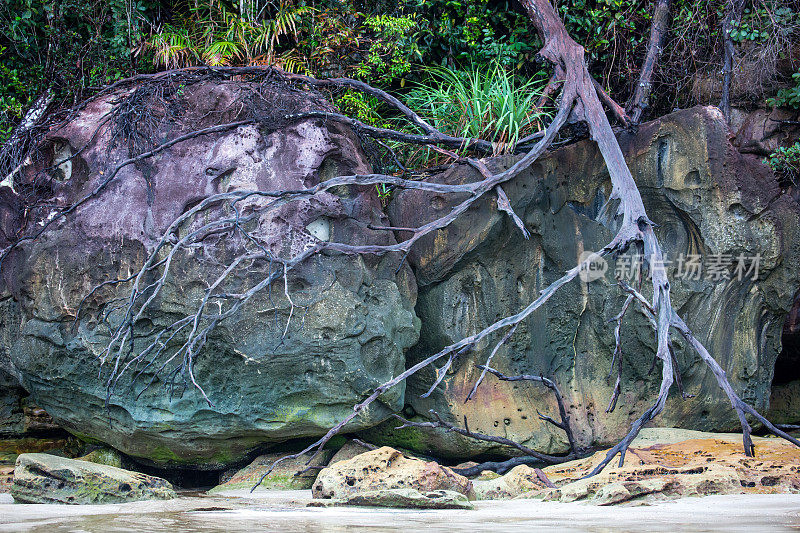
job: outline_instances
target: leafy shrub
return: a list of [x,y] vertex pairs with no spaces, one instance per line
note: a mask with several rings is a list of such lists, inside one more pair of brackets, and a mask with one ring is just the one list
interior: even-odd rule
[[373,79],[388,75],[389,79],[401,78],[411,70],[413,60],[419,61],[423,58],[414,38],[414,30],[418,27],[418,23],[414,15],[397,17],[385,14],[367,16],[364,22],[365,26],[374,37],[370,43],[366,58],[357,66],[357,74],[359,78]]
[[792,185],[796,186],[800,185],[800,181],[797,180],[800,178],[800,140],[789,147],[780,147],[772,153],[763,161],[767,164],[774,170],[783,185]]
[[769,40],[773,33],[780,32],[782,28],[791,28],[797,24],[797,13],[785,6],[771,6],[766,3],[757,9],[745,8],[742,14],[742,18],[738,24],[734,23],[730,35],[732,40],[738,44],[746,41],[765,42]]
[[485,0],[411,0],[405,2],[405,9],[418,13],[418,19],[424,21],[419,27],[416,37],[425,63],[452,67],[496,62],[507,68],[523,68],[528,61],[532,60],[541,43],[536,32],[523,12],[515,9],[511,1]]
[[775,97],[767,99],[767,104],[773,107],[783,107],[800,108],[800,71],[792,75],[795,85],[792,87],[784,88],[780,89]]
[[134,72],[131,48],[142,37],[142,15],[150,5],[147,0],[109,0],[88,2],[84,0],[0,0],[0,139],[5,138],[33,100],[50,88],[59,100],[73,102],[80,99],[89,91]]
[[352,89],[348,89],[342,92],[340,96],[334,98],[334,102],[343,113],[353,117],[367,124],[380,127],[389,127],[387,120],[383,117],[381,113],[383,106],[382,102],[375,97]]

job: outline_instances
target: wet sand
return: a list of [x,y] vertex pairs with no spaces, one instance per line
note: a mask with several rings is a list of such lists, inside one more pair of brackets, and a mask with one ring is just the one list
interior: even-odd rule
[[800,495],[734,495],[684,499],[631,506],[601,507],[579,503],[541,502],[537,500],[489,501],[476,502],[475,511],[427,511],[346,507],[330,508],[305,508],[311,491],[265,491],[251,495],[242,490],[211,496],[186,493],[176,500],[161,502],[139,502],[126,504],[78,506],[14,504],[9,494],[0,494],[0,531],[61,532],[116,532],[139,531],[166,532],[202,532],[206,533],[266,531],[297,532],[404,531],[469,531],[498,533],[509,531],[563,531],[618,532],[637,531],[660,532],[690,531],[694,532],[727,531],[752,533],[766,531],[797,531],[800,527]]

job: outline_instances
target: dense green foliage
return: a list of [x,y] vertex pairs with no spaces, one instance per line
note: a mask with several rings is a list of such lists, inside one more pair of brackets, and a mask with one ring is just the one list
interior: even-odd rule
[[796,186],[800,185],[800,140],[787,147],[780,147],[770,154],[765,161],[776,173],[785,186],[793,185]]
[[80,99],[90,90],[131,73],[137,68],[131,51],[144,34],[144,15],[151,6],[144,2],[132,2],[128,0],[110,0],[89,2],[82,0],[43,1],[39,0],[0,0],[0,135],[6,134],[32,100],[48,88],[56,90],[63,99],[70,102]]
[[800,72],[791,75],[795,84],[792,86],[780,89],[774,98],[767,99],[767,104],[774,107],[790,107],[796,109],[800,108]]
[[[426,67],[437,66],[461,73],[484,71],[500,66],[509,76],[504,80],[519,88],[531,80],[547,76],[535,55],[542,43],[519,5],[507,0],[227,0],[0,0],[0,136],[6,135],[34,98],[50,88],[63,106],[87,96],[94,88],[131,74],[192,65],[220,65],[277,64],[287,70],[321,77],[346,75],[401,92],[420,89],[420,81],[432,82],[430,92],[442,88],[442,79],[431,78]],[[585,46],[592,73],[622,102],[632,93],[647,43],[655,0],[567,0],[556,5],[573,39]],[[713,102],[717,96],[721,55],[721,26],[727,4],[725,0],[674,0],[671,24],[663,58],[655,75],[656,112],[669,111],[672,107]],[[796,0],[748,0],[741,23],[731,32],[739,51],[741,88],[733,90],[735,98],[759,100],[774,94],[792,71],[786,72],[799,22]],[[338,105],[371,123],[385,123],[378,105],[358,93],[336,94]],[[775,101],[791,102],[784,92]],[[468,74],[454,74],[458,80]]]

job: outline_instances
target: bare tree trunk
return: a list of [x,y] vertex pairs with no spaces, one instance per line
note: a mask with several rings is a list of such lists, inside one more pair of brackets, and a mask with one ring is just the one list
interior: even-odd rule
[[644,62],[643,62],[635,92],[630,102],[628,109],[634,123],[639,123],[643,112],[648,107],[654,69],[660,58],[662,52],[664,39],[669,27],[669,17],[671,9],[672,0],[658,0],[653,16],[648,46]]
[[620,209],[624,217],[623,226],[641,224],[646,227],[652,227],[644,208],[641,197],[606,116],[592,80],[584,61],[584,48],[576,43],[568,34],[561,20],[548,0],[522,0],[522,3],[545,43],[540,54],[554,64],[562,68],[565,74],[565,78],[562,94],[562,106],[575,102],[575,107],[572,112],[576,118],[585,120],[588,124],[591,135],[597,144],[608,166],[615,194],[622,202]]
[[9,171],[0,182],[0,186],[6,186],[14,190],[14,180],[16,175],[29,160],[23,156],[25,143],[29,133],[37,124],[44,115],[54,97],[53,89],[49,89],[39,97],[28,110],[20,123],[15,129],[9,138],[0,148],[0,171]]
[[721,101],[719,106],[725,117],[726,121],[730,122],[730,88],[732,77],[733,64],[735,56],[735,50],[730,33],[739,24],[744,4],[744,0],[730,0],[723,26],[723,39],[724,49],[723,72],[723,84]]

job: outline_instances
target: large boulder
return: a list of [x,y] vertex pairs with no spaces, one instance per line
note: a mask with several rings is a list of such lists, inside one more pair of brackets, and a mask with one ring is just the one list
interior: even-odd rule
[[[767,408],[783,323],[800,280],[800,209],[757,156],[740,154],[729,142],[727,125],[717,108],[700,107],[681,111],[640,126],[637,132],[617,135],[667,256],[673,305],[726,372],[735,390],[758,409]],[[612,239],[618,226],[608,173],[595,144],[587,140],[555,150],[502,187],[532,236],[527,241],[490,193],[449,226],[421,240],[410,255],[420,289],[417,310],[422,322],[421,340],[409,355],[409,365],[524,308],[549,284],[577,264],[582,252],[598,250]],[[614,278],[617,270],[626,277],[624,259],[612,260],[604,277],[588,283],[576,280],[560,289],[544,306],[526,319],[492,361],[492,366],[507,374],[544,374],[560,385],[579,445],[613,444],[630,428],[630,422],[651,405],[660,385],[660,370],[649,374],[654,352],[654,336],[644,314],[632,307],[622,328],[623,363],[622,392],[615,412],[606,414],[615,379],[609,378],[614,341],[612,320],[625,300]],[[426,415],[432,409],[449,422],[462,426],[466,417],[470,430],[509,438],[545,452],[565,452],[567,443],[563,432],[539,419],[537,411],[557,417],[556,402],[548,390],[532,382],[501,382],[489,375],[472,401],[464,402],[483,364],[504,330],[455,362],[441,386],[428,398],[421,397],[435,379],[434,368],[427,368],[407,380],[407,411]],[[678,363],[686,391],[695,397],[684,401],[674,393],[654,424],[709,430],[736,430],[738,419],[705,364],[675,335]],[[369,441],[461,459],[500,449],[489,443],[470,440],[451,432],[414,429],[394,430],[395,421],[362,433]],[[419,191],[404,191],[397,194],[388,211],[394,227],[416,226],[441,216],[463,198]],[[680,258],[697,254],[707,269],[719,257],[728,280],[708,277],[705,269],[696,280],[678,271]],[[479,173],[463,164],[433,178],[448,183],[479,181]],[[759,276],[737,276],[735,268],[741,254],[748,269],[759,255]],[[518,158],[509,156],[484,160],[494,172],[508,167]]]
[[512,499],[533,492],[537,493],[547,487],[537,474],[536,470],[526,465],[520,465],[515,467],[508,472],[501,476],[497,475],[485,476],[489,479],[474,479],[473,483],[477,499],[484,500]]
[[334,451],[325,449],[320,452],[317,456],[312,458],[311,454],[284,460],[276,465],[276,461],[285,457],[287,452],[266,454],[258,457],[252,463],[233,474],[231,477],[209,491],[213,493],[241,489],[251,490],[258,483],[257,490],[302,490],[311,488],[319,472],[331,459]]
[[25,503],[100,504],[129,502],[143,500],[162,500],[175,498],[176,494],[169,482],[159,478],[114,467],[78,460],[64,458],[46,454],[33,453],[20,455],[16,463],[11,493],[16,502]]
[[396,489],[412,489],[422,492],[437,491],[441,490],[458,492],[474,499],[473,485],[470,480],[435,462],[405,456],[397,450],[387,447],[383,447],[356,456],[351,459],[337,462],[320,471],[312,488],[314,498],[339,499],[360,493]]
[[[97,188],[121,161],[172,138],[206,127],[245,120],[258,122],[195,137],[122,169],[106,189],[8,258],[2,266],[2,277],[22,318],[9,352],[13,369],[37,403],[70,432],[102,441],[135,458],[163,466],[215,469],[244,458],[251,449],[267,443],[320,435],[348,414],[365,393],[404,369],[406,349],[417,341],[419,322],[414,313],[416,289],[412,273],[396,253],[385,257],[326,254],[307,261],[290,273],[288,286],[295,309],[284,293],[283,280],[263,290],[209,334],[205,349],[194,357],[193,373],[209,400],[169,361],[169,350],[149,365],[147,360],[126,369],[111,392],[107,386],[117,360],[98,361],[110,340],[109,328],[122,319],[116,299],[129,295],[129,282],[92,289],[106,281],[127,278],[139,268],[171,222],[210,194],[239,190],[300,190],[337,175],[371,171],[356,135],[336,123],[318,120],[284,121],[284,114],[332,108],[317,96],[274,83],[208,81],[188,74],[179,82],[137,86],[90,101],[72,121],[50,133],[33,165],[24,170],[25,186],[37,185],[44,204],[68,206]],[[392,232],[370,230],[367,224],[389,225],[374,187],[343,187],[261,213],[246,227],[256,244],[239,234],[210,235],[201,244],[177,254],[162,292],[135,327],[135,350],[122,356],[118,370],[155,338],[155,333],[194,310],[210,284],[245,247],[259,246],[283,258],[293,257],[317,239],[353,244],[394,244]],[[404,386],[397,386],[345,428],[356,431],[376,424],[403,406]],[[261,281],[275,266],[262,261],[234,270],[226,284],[229,293],[239,293]],[[47,208],[35,210],[22,233],[32,234],[54,212]],[[250,199],[239,206],[247,213],[264,205],[268,199]],[[179,230],[182,236],[206,220],[200,214]],[[41,171],[55,163],[54,179],[42,179]],[[166,364],[155,381],[155,370]]]

